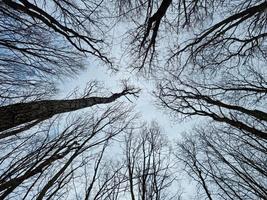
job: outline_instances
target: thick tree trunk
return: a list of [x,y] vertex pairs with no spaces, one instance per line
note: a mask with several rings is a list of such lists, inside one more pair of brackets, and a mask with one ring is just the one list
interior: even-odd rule
[[24,103],[19,103],[6,106],[0,107],[0,132],[17,126],[22,124],[31,122],[34,120],[44,120],[50,118],[55,115],[58,114],[73,111],[84,108],[93,106],[97,104],[105,104],[110,103],[114,101],[118,98],[127,94],[130,94],[125,90],[120,93],[116,93],[108,97],[93,97],[77,99],[69,100],[47,100],[39,101]]

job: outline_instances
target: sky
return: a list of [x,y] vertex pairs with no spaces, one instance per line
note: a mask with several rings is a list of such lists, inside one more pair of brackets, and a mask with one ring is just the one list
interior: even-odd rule
[[[88,58],[85,62],[85,70],[80,72],[74,77],[60,80],[59,92],[55,98],[61,99],[65,97],[78,87],[82,91],[88,82],[96,80],[103,84],[104,91],[106,91],[103,96],[109,96],[113,93],[122,91],[121,80],[128,80],[129,84],[141,89],[141,91],[138,98],[130,97],[131,103],[126,97],[121,97],[120,99],[135,107],[134,111],[139,114],[141,122],[147,122],[156,121],[163,131],[162,131],[172,143],[180,139],[185,131],[189,132],[196,122],[202,122],[198,119],[194,120],[190,119],[184,122],[174,118],[171,118],[169,114],[165,110],[165,112],[156,106],[156,100],[152,93],[155,87],[155,83],[153,79],[139,75],[137,72],[127,68],[127,63],[130,63],[128,58],[124,55],[122,47],[126,45],[118,42],[124,37],[124,33],[127,29],[127,27],[118,27],[113,29],[112,37],[114,40],[109,50],[112,57],[114,56],[117,60],[116,62],[120,67],[118,72],[111,71],[107,66],[102,65],[97,62],[93,61]],[[193,186],[187,181],[184,186],[185,192],[189,194]]]
[[188,121],[183,122],[170,118],[169,114],[165,112],[156,106],[156,99],[154,98],[152,93],[155,86],[153,79],[145,80],[145,78],[137,78],[135,72],[130,73],[125,70],[116,73],[112,72],[103,66],[99,66],[93,64],[89,64],[84,71],[80,72],[76,77],[65,79],[62,81],[60,81],[59,92],[58,97],[64,97],[78,87],[82,91],[85,87],[87,82],[94,80],[96,80],[103,84],[106,91],[108,91],[106,95],[107,96],[111,95],[112,93],[121,91],[121,80],[125,79],[129,80],[129,83],[141,89],[141,91],[138,98],[130,97],[131,102],[124,97],[120,99],[127,102],[131,105],[135,106],[135,111],[139,114],[141,121],[147,121],[148,123],[152,121],[157,121],[160,126],[163,130],[163,133],[167,135],[169,139],[174,139],[179,138],[183,132],[189,128],[188,126],[192,126],[192,123]]
[[[182,138],[183,133],[188,130],[194,125],[195,121],[193,120],[188,120],[184,122],[179,121],[172,118],[165,112],[156,106],[156,99],[154,99],[152,92],[155,86],[155,84],[152,79],[150,80],[139,76],[139,79],[135,72],[131,73],[126,70],[122,70],[116,73],[112,72],[105,67],[94,64],[88,64],[85,70],[79,73],[76,77],[65,79],[60,82],[58,98],[64,98],[67,94],[71,93],[74,89],[78,87],[82,91],[85,87],[87,82],[94,80],[96,80],[103,84],[104,88],[108,91],[106,95],[109,96],[113,92],[117,92],[121,91],[120,80],[125,79],[129,80],[129,83],[141,89],[141,93],[137,99],[133,98],[129,99],[133,102],[129,102],[124,96],[120,100],[127,102],[127,100],[129,105],[134,105],[135,107],[134,112],[139,113],[141,123],[142,122],[147,122],[149,123],[154,120],[158,123],[163,133],[167,138],[172,145],[173,145]],[[179,177],[179,187],[181,187],[183,192],[183,199],[194,199],[197,189],[195,183],[189,180],[187,176],[182,172],[178,173]],[[175,191],[178,188],[174,188]]]
[[111,95],[111,92],[117,92],[121,91],[121,80],[127,80],[129,84],[141,89],[141,93],[137,99],[131,98],[132,103],[128,101],[125,97],[122,97],[123,100],[135,106],[135,112],[139,113],[142,121],[150,122],[154,120],[159,124],[162,129],[163,133],[167,135],[169,139],[173,140],[174,139],[181,138],[183,132],[184,132],[194,125],[194,121],[190,119],[182,122],[181,120],[171,119],[169,113],[160,109],[156,104],[156,100],[152,93],[155,88],[156,83],[153,78],[145,75],[129,67],[129,65],[132,61],[128,58],[132,55],[127,54],[127,40],[127,32],[130,28],[124,23],[114,26],[109,34],[109,36],[112,40],[109,51],[109,57],[114,58],[115,67],[119,70],[115,72],[106,66],[96,61],[89,58],[85,61],[85,70],[81,71],[76,77],[68,78],[60,82],[58,97],[64,97],[76,88],[83,90],[87,82],[96,80],[104,84],[104,88],[111,91],[107,96]]
[[[111,70],[106,66],[102,65],[97,62],[93,61],[88,58],[85,62],[85,70],[81,71],[77,76],[60,81],[59,92],[57,98],[64,98],[76,88],[79,88],[81,92],[88,82],[96,80],[103,84],[103,87],[106,92],[104,96],[110,96],[112,93],[121,91],[121,80],[127,80],[129,84],[141,89],[141,91],[138,98],[130,97],[131,103],[126,97],[122,97],[119,99],[126,102],[130,105],[135,106],[134,112],[138,113],[140,118],[140,122],[147,122],[156,121],[159,125],[162,131],[169,141],[172,146],[183,137],[181,136],[194,125],[195,121],[190,119],[183,121],[176,119],[170,117],[169,113],[160,109],[156,104],[156,100],[152,93],[156,84],[153,78],[143,76],[139,73],[126,66],[129,63],[128,56],[124,54],[121,43],[117,42],[114,42],[111,48],[112,56],[116,58],[116,62],[119,67],[119,71],[115,72]],[[184,199],[194,199],[196,188],[193,182],[188,179],[189,178],[180,174],[179,183],[184,193],[183,195]],[[119,41],[124,37],[123,28],[118,28],[116,33],[114,35],[115,40]],[[174,188],[175,191],[178,188]]]

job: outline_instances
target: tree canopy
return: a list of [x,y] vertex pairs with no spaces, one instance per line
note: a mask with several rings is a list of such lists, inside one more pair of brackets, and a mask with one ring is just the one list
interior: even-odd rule
[[[181,179],[192,180],[197,188],[194,198],[214,200],[219,199],[267,199],[267,143],[267,111],[266,107],[267,83],[267,42],[267,0],[179,0],[118,0],[114,1],[96,0],[1,0],[0,5],[0,176],[0,199],[103,199],[159,200],[184,199]],[[134,86],[141,84],[124,81],[120,90],[110,88],[106,89],[89,79],[83,94],[57,99],[59,80],[76,79],[89,65],[102,70],[121,71],[127,69],[132,77],[142,76],[144,80],[152,80],[155,85],[151,92],[157,109],[170,115],[170,122],[177,124],[182,121],[195,121],[194,126],[183,129],[184,135],[174,143],[163,134],[167,127],[160,127],[156,122],[146,123],[137,115],[133,105],[135,99],[144,94],[141,88]]]

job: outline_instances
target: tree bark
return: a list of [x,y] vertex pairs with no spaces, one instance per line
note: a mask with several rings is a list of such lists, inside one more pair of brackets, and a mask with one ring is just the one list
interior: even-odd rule
[[[84,108],[93,106],[99,104],[105,104],[110,103],[114,101],[120,97],[129,94],[134,94],[124,89],[121,93],[116,93],[108,97],[92,97],[76,99],[68,100],[46,100],[24,103],[19,103],[6,106],[0,107],[0,132],[26,123],[32,122],[34,120],[44,120],[52,117],[57,114],[78,110]],[[1,133],[0,136],[1,139]]]

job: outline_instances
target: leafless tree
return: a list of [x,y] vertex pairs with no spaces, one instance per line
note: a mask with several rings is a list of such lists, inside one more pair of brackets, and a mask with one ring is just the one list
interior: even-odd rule
[[90,112],[75,116],[71,114],[65,119],[66,123],[61,124],[63,120],[60,115],[52,121],[32,130],[25,131],[16,137],[5,138],[1,140],[0,175],[0,194],[2,199],[92,199],[96,200],[101,199],[111,200],[128,198],[133,199],[180,199],[180,190],[177,181],[177,175],[175,171],[171,149],[166,139],[160,132],[158,125],[154,123],[149,127],[144,125],[140,128],[133,127],[136,116],[132,114],[130,109],[123,104],[118,103],[107,108],[94,108]]
[[264,106],[266,103],[266,79],[263,71],[258,68],[247,67],[246,70],[240,71],[235,69],[227,70],[222,70],[216,74],[200,74],[176,78],[172,81],[168,80],[159,85],[159,89],[157,95],[160,100],[160,105],[169,110],[173,116],[192,119],[193,117],[200,116],[197,120],[206,122],[206,128],[197,130],[194,136],[189,136],[183,143],[179,145],[179,159],[186,165],[186,169],[201,186],[208,199],[266,199],[266,184],[267,178],[265,173],[266,169],[265,157],[267,153],[266,148],[267,131],[266,110]]
[[132,55],[134,55],[134,66],[140,70],[149,67],[150,71],[156,73],[160,69],[161,65],[167,64],[169,70],[175,69],[176,76],[187,68],[199,69],[212,68],[216,70],[220,67],[242,65],[243,62],[256,64],[254,57],[266,62],[266,9],[267,5],[265,0],[260,1],[256,0],[233,1],[225,0],[203,0],[195,1],[191,0],[173,1],[169,0],[155,1],[133,1],[124,4],[123,17],[134,13],[136,17],[130,17],[127,22],[131,22],[133,25],[132,31],[129,32],[132,37],[130,50]]
[[[98,108],[82,115],[66,117],[67,125],[62,124],[63,120],[59,118],[51,123],[34,130],[26,131],[16,138],[6,138],[1,141],[1,159],[0,191],[1,199],[44,199],[63,199],[75,197],[75,182],[81,183],[81,172],[85,166],[89,169],[96,169],[99,164],[106,149],[115,137],[123,132],[135,118],[131,113],[131,109],[121,103],[102,109]],[[85,188],[85,182],[77,187],[80,190]],[[85,194],[83,189],[84,198],[89,193],[90,187],[88,187]],[[90,186],[94,181],[94,177],[92,178],[86,177],[91,181]]]
[[266,104],[267,84],[264,70],[249,67],[241,72],[235,69],[218,72],[217,76],[205,74],[186,76],[181,80],[181,78],[176,78],[172,81],[168,79],[159,85],[159,89],[156,94],[160,101],[161,106],[171,111],[174,115],[186,117],[199,116],[211,119],[219,123],[228,124],[229,126],[237,128],[259,138],[267,139],[267,134],[266,130],[267,124],[267,114],[263,104]]
[[[200,184],[208,199],[266,199],[266,174],[262,174],[266,169],[264,158],[266,154],[267,125],[266,100],[267,89],[266,72],[266,1],[190,1],[170,2],[163,12],[163,5],[167,5],[168,1],[162,1],[159,7],[155,6],[146,17],[145,23],[140,25],[140,30],[135,37],[135,43],[138,48],[134,47],[133,51],[149,56],[137,56],[141,63],[140,68],[146,68],[145,64],[152,66],[152,62],[157,59],[157,51],[168,50],[168,54],[161,57],[164,62],[168,64],[164,69],[165,73],[155,92],[159,106],[170,113],[173,117],[186,118],[190,119],[197,116],[199,120],[205,120],[214,126],[206,125],[210,132],[197,130],[196,140],[187,139],[178,149],[180,161],[184,162],[187,169]],[[166,48],[160,41],[169,41],[164,39],[171,34],[172,43]],[[151,22],[158,13],[165,15],[158,18],[160,22],[154,21],[151,27]],[[169,27],[172,33],[163,32]],[[153,69],[157,70],[159,65],[155,65]],[[185,31],[188,35],[183,35],[181,31]],[[255,154],[255,160],[251,156]]]
[[[4,131],[9,129],[14,128],[20,125],[27,124],[21,128],[20,126],[18,130],[13,130],[1,133],[0,139],[11,136],[15,134],[22,129],[26,129],[30,128],[38,123],[42,121],[50,118],[57,114],[74,111],[82,108],[91,107],[95,105],[105,104],[113,102],[122,96],[131,95],[135,95],[135,97],[140,90],[124,85],[124,89],[119,93],[115,93],[108,97],[94,97],[90,96],[91,87],[84,97],[78,99],[64,100],[52,100],[34,101],[30,102],[13,104],[5,106],[0,107],[0,118],[1,126],[0,131]],[[94,87],[94,85],[91,86]]]
[[177,176],[173,171],[173,163],[171,159],[171,151],[166,139],[161,135],[159,127],[156,123],[152,123],[151,127],[143,127],[140,132],[132,131],[127,135],[125,139],[124,154],[126,161],[127,175],[128,184],[126,188],[129,193],[129,198],[133,200],[138,199],[146,200],[151,199],[159,200],[160,199],[179,199],[179,192],[178,184],[175,190],[170,189],[176,180]]
[[[0,80],[1,152],[0,199],[19,199],[52,199],[64,199],[68,196],[73,196],[76,191],[70,190],[72,183],[78,180],[80,176],[80,169],[92,166],[96,162],[96,172],[105,151],[113,137],[124,131],[128,126],[131,120],[129,118],[130,109],[122,104],[113,104],[101,111],[100,107],[90,109],[90,113],[81,115],[77,118],[70,120],[64,128],[66,114],[62,116],[59,114],[97,105],[111,103],[123,96],[136,95],[139,91],[125,84],[121,92],[100,96],[98,90],[95,96],[92,91],[95,84],[90,85],[82,96],[73,99],[57,100],[51,100],[51,96],[56,92],[55,80],[67,76],[74,76],[84,65],[84,59],[88,56],[101,60],[105,63],[111,65],[111,61],[103,51],[103,47],[108,47],[106,35],[110,26],[104,16],[108,13],[107,6],[103,1],[89,1],[83,0],[74,2],[66,0],[62,1],[54,0],[49,1],[5,0],[0,2]],[[94,179],[94,175],[92,181],[86,188],[85,198],[89,198]],[[107,194],[113,194],[115,190]],[[41,127],[36,125],[41,123]]]
[[266,190],[267,186],[266,161],[266,152],[267,148],[266,140],[249,135],[245,133],[241,133],[239,129],[235,128],[230,128],[227,126],[209,125],[208,128],[196,128],[194,135],[187,136],[184,140],[178,144],[177,158],[184,164],[185,169],[190,176],[199,183],[199,185],[207,198],[211,200],[216,199],[266,199],[267,195]]
[[[167,141],[161,134],[158,125],[154,123],[149,127],[145,126],[125,129],[125,133],[122,137],[125,138],[114,146],[115,154],[111,151],[105,159],[102,153],[93,168],[93,173],[87,168],[82,172],[86,179],[86,191],[85,199],[126,199],[179,199],[180,191],[178,185],[175,184],[177,176],[173,169],[174,164],[171,159],[171,153]],[[83,198],[83,192],[77,192],[79,198]],[[77,185],[81,185],[81,181],[75,184]],[[118,148],[119,144],[121,144],[121,148]]]
[[107,12],[106,7],[103,2],[81,0],[74,2],[70,1],[48,0],[35,1],[21,0],[17,1],[9,0],[3,0],[0,4],[0,49],[1,53],[0,62],[0,95],[1,105],[6,105],[23,101],[48,98],[56,91],[55,81],[64,76],[75,76],[79,70],[84,68],[84,60],[88,56],[99,59],[106,63],[111,64],[111,61],[106,56],[103,50],[104,46],[108,47],[105,41],[107,32],[105,30],[108,26],[104,18]]
[[[76,1],[64,0],[2,0],[0,4],[0,94],[0,136],[3,152],[0,159],[1,168],[0,191],[1,198],[53,198],[64,199],[68,195],[74,198],[97,199],[120,199],[122,194],[132,199],[171,199],[169,187],[175,180],[170,176],[172,170],[169,151],[156,124],[142,129],[139,134],[135,129],[125,130],[128,125],[117,113],[125,116],[124,109],[115,106],[107,108],[107,114],[94,121],[93,117],[79,118],[65,128],[56,128],[55,123],[45,126],[49,120],[56,120],[59,124],[58,114],[65,113],[88,107],[114,102],[119,98],[137,94],[139,90],[126,86],[118,93],[102,95],[92,95],[89,90],[88,94],[80,97],[63,100],[52,100],[51,96],[56,92],[55,79],[75,75],[84,65],[84,59],[88,56],[112,65],[108,55],[108,31],[114,29],[111,19],[117,20],[119,24],[127,23],[127,33],[130,38],[128,50],[135,68],[157,74],[156,78],[160,81],[155,93],[160,107],[167,110],[176,117],[187,118],[198,116],[210,123],[206,130],[197,129],[196,141],[190,140],[178,146],[184,154],[176,156],[188,166],[203,188],[208,198],[243,199],[266,198],[266,169],[262,157],[266,156],[267,123],[266,100],[267,87],[266,74],[266,15],[267,4],[266,0],[247,0],[241,1],[219,0],[185,0],[179,1],[165,0],[157,1],[129,0],[125,1],[119,0],[113,2],[81,0]],[[106,165],[109,161],[104,157],[112,137],[122,132],[128,133],[124,142],[124,158],[112,164],[112,169]],[[112,114],[119,122],[124,128],[113,127]],[[99,132],[104,133],[102,140],[94,139]],[[260,155],[254,159],[250,155]]]

